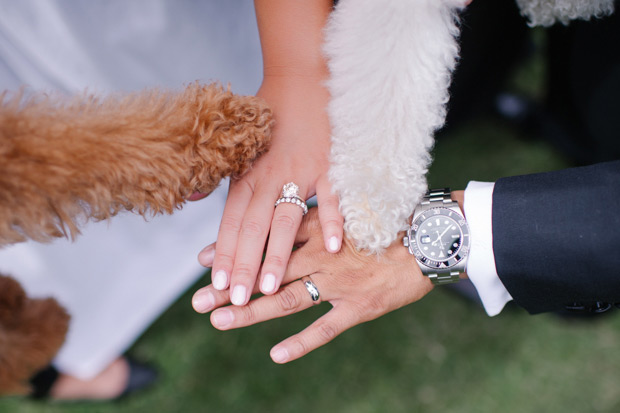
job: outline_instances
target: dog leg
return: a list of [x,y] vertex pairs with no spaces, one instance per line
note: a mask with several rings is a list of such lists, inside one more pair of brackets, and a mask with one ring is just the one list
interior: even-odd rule
[[6,93],[0,96],[0,245],[31,239],[43,242],[61,236],[73,237],[79,234],[79,227],[87,218],[106,219],[124,209],[143,214],[171,213],[196,191],[209,194],[225,176],[240,176],[248,169],[252,161],[267,149],[272,121],[271,110],[259,98],[237,96],[217,85],[207,85],[190,84],[182,93],[152,91],[102,98],[86,96],[63,101],[39,94],[24,100],[20,95],[9,99]]
[[53,299],[32,299],[28,298],[19,283],[11,278],[0,275],[0,395],[19,395],[27,394],[30,390],[28,381],[35,373],[49,364],[63,343],[69,324],[69,316],[63,308]]

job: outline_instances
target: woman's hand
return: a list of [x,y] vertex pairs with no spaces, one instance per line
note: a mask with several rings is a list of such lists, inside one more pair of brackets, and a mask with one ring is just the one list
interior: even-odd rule
[[338,197],[332,194],[327,177],[330,142],[330,130],[326,109],[329,97],[324,85],[328,72],[321,50],[322,31],[332,6],[331,0],[304,2],[292,2],[288,0],[256,0],[255,4],[263,54],[264,80],[257,95],[265,99],[273,110],[275,123],[270,150],[258,160],[249,172],[231,184],[216,244],[207,247],[198,255],[201,264],[212,268],[213,286],[220,291],[230,287],[230,301],[237,306],[246,304],[257,278],[267,238],[269,237],[264,264],[259,279],[260,290],[265,294],[273,294],[279,287],[292,249],[294,238],[302,218],[303,209],[296,205],[285,202],[274,208],[284,185],[292,181],[300,187],[299,196],[305,200],[315,195],[321,208],[320,218],[324,235],[324,245],[329,251],[337,252],[341,247],[343,219],[338,211]]
[[204,249],[198,257],[201,264],[213,267],[213,286],[220,290],[230,287],[232,304],[246,305],[256,280],[268,234],[269,240],[259,282],[260,290],[265,294],[272,294],[278,289],[285,271],[296,233],[302,219],[303,210],[297,205],[284,203],[274,208],[275,201],[279,198],[283,185],[289,182],[295,182],[300,188],[300,195],[304,200],[316,194],[322,209],[321,220],[325,234],[324,244],[331,252],[339,251],[342,235],[342,218],[339,213],[337,196],[333,195],[327,178],[329,143],[329,127],[325,108],[328,96],[319,79],[288,76],[267,77],[257,95],[265,99],[273,109],[276,122],[270,150],[257,161],[251,171],[238,180],[231,182],[230,189],[217,241],[217,249],[213,245]]
[[[358,252],[345,238],[341,251],[333,255],[324,250],[321,229],[315,207],[305,217],[294,243],[303,245],[292,254],[283,282],[284,286],[274,295],[255,298],[245,307],[230,306],[219,308],[228,302],[228,296],[208,285],[195,294],[193,302],[195,310],[203,313],[217,308],[211,315],[211,322],[217,329],[224,330],[248,326],[267,320],[299,312],[323,301],[331,302],[333,308],[300,333],[288,338],[272,348],[270,355],[277,364],[294,360],[327,343],[344,331],[360,323],[375,319],[389,312],[421,299],[434,288],[431,281],[422,274],[414,258],[399,241],[392,244],[381,257]],[[314,283],[320,294],[320,299],[314,303],[304,282],[309,280]]]

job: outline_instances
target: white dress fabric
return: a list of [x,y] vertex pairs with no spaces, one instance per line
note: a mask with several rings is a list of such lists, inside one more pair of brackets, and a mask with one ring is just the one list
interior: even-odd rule
[[[262,78],[260,46],[252,2],[248,0],[222,1],[160,0],[44,0],[0,0],[0,89],[16,90],[24,84],[35,90],[56,91],[71,93],[87,90],[101,93],[155,87],[180,88],[193,81],[230,83],[235,93],[255,94]],[[196,259],[199,250],[215,240],[228,188],[224,182],[208,199],[188,204],[171,216],[160,216],[148,219],[129,213],[121,214],[108,222],[89,223],[75,243],[62,239],[49,244],[23,243],[0,249],[0,271],[11,274],[21,282],[29,294],[39,297],[54,296],[68,309],[72,317],[68,337],[54,363],[60,371],[85,379],[93,377],[127,349],[136,339],[175,299],[204,273]]]

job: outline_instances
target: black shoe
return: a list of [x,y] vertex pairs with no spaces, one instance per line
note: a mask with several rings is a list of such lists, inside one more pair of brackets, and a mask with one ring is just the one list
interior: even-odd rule
[[[139,362],[128,356],[124,356],[129,368],[129,377],[125,388],[121,394],[112,400],[116,400],[127,397],[138,391],[145,389],[155,384],[158,378],[158,373],[156,369],[144,363]],[[51,365],[38,373],[29,380],[32,387],[31,398],[39,400],[48,399],[51,389],[60,375],[56,368]],[[80,400],[83,401],[96,401],[94,400]],[[108,401],[106,400],[95,400],[98,401]]]
[[124,398],[136,392],[147,388],[155,384],[158,378],[158,373],[155,368],[144,363],[139,362],[130,357],[126,356],[125,358],[129,367],[129,378],[126,387],[122,393],[117,399]]
[[51,389],[59,376],[59,372],[51,365],[46,368],[40,371],[34,376],[30,380],[32,391],[30,395],[31,398],[39,400],[46,399],[49,395]]

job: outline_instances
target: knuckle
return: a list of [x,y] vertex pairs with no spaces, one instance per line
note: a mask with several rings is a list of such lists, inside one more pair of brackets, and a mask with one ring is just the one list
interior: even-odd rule
[[296,227],[296,220],[288,215],[278,215],[274,220],[272,227],[283,230],[283,231],[290,232],[294,231]]
[[361,321],[366,321],[369,319],[368,315],[369,311],[369,307],[359,304],[354,304],[353,307],[353,311],[357,319]]
[[319,232],[321,229],[320,218],[319,220],[313,219],[303,219],[301,224],[300,226],[300,230],[305,233],[313,234]]
[[363,321],[369,321],[373,319],[386,312],[386,299],[382,296],[374,296],[368,298],[362,302],[356,303],[354,307],[355,312],[358,318]]
[[277,303],[281,310],[285,312],[291,312],[296,310],[299,306],[299,301],[296,296],[290,288],[284,288],[276,295]]
[[240,307],[242,312],[242,318],[245,322],[249,324],[253,324],[256,320],[256,312],[255,314],[254,306],[250,304]]
[[291,348],[293,349],[293,353],[297,356],[303,355],[307,353],[309,348],[307,344],[304,339],[297,337],[299,338],[294,338],[291,343]]
[[270,255],[265,258],[264,265],[264,267],[275,268],[281,268],[285,267],[287,263],[286,262],[281,256],[277,255]]
[[216,252],[216,257],[220,265],[228,266],[232,266],[233,261],[234,263],[234,258],[231,254],[223,252]]
[[241,227],[240,221],[234,217],[228,216],[224,216],[221,221],[220,224],[220,232],[238,233]]
[[322,340],[327,342],[333,340],[337,335],[338,330],[334,324],[330,322],[323,322],[317,326],[317,331],[319,336]]
[[260,238],[264,234],[265,230],[262,224],[255,220],[248,220],[242,224],[240,232],[244,237]]
[[374,296],[369,298],[366,305],[370,311],[371,314],[376,314],[385,311],[386,305],[386,300],[384,296]]
[[337,228],[342,228],[343,226],[343,221],[342,219],[330,217],[330,218],[325,219],[322,224],[323,227],[326,228],[332,227]]
[[[272,177],[274,174],[274,166],[270,163],[265,163],[261,165],[264,170],[264,176],[268,178]],[[267,182],[270,182],[270,179],[267,179]]]
[[242,263],[235,266],[232,276],[238,281],[241,280],[249,280],[256,276],[257,269],[250,264]]
[[234,183],[234,191],[240,191],[244,190],[250,193],[254,193],[254,187],[255,183],[252,177],[252,171],[255,169],[251,169],[241,177],[233,181]]
[[324,209],[324,210],[332,212],[333,211],[338,211],[339,205],[339,200],[338,196],[332,195],[330,195],[322,200],[321,205]]

